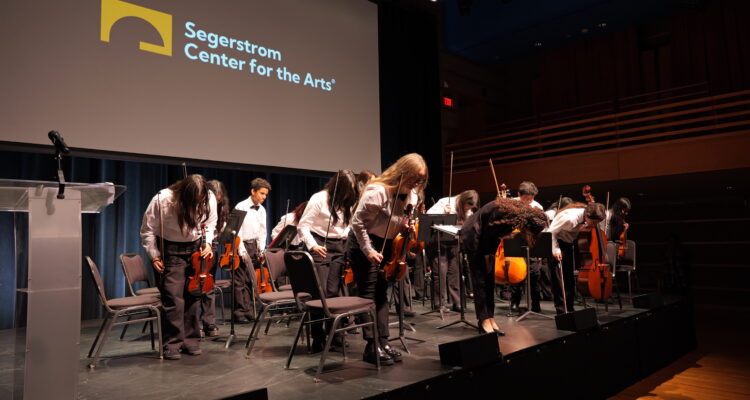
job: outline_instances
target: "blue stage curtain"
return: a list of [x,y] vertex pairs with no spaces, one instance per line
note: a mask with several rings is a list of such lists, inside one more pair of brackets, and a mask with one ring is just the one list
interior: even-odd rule
[[[79,157],[68,157],[62,162],[67,180],[73,182],[109,182],[127,186],[126,192],[100,214],[83,214],[83,232],[82,255],[92,257],[99,267],[109,297],[126,296],[126,283],[119,261],[119,255],[128,252],[140,253],[144,260],[148,260],[140,244],[139,231],[143,213],[150,200],[157,191],[182,178],[182,166],[132,161],[126,161]],[[188,166],[188,174],[199,173],[209,179],[217,179],[225,183],[232,206],[249,196],[251,180],[258,176],[267,179],[273,186],[265,205],[267,210],[269,231],[284,214],[288,198],[293,208],[321,189],[329,178],[318,175],[269,173],[237,169],[226,169]],[[0,213],[0,330],[26,324],[21,310],[25,309],[25,297],[15,292],[25,284],[26,260],[25,237],[27,233],[27,216],[23,213]],[[54,180],[56,165],[52,155],[9,151],[0,151],[0,178],[32,180]],[[101,318],[102,309],[87,267],[82,260],[82,319]]]

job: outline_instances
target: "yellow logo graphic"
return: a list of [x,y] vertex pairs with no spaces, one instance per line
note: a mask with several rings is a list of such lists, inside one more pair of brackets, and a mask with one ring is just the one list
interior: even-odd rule
[[101,20],[100,39],[105,42],[110,42],[110,35],[113,25],[122,18],[131,17],[139,18],[145,21],[154,27],[157,31],[162,39],[163,45],[158,45],[141,41],[139,46],[140,50],[147,51],[168,56],[172,56],[172,15],[146,8],[119,0],[102,0],[101,5]]

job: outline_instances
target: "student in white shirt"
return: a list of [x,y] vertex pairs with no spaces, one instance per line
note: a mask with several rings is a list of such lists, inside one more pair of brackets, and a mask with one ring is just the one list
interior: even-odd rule
[[401,231],[405,229],[413,230],[413,225],[409,219],[404,217],[408,205],[415,207],[423,196],[423,191],[428,179],[428,170],[425,161],[419,154],[412,153],[401,157],[378,177],[372,180],[366,187],[360,198],[352,218],[351,230],[347,242],[347,254],[351,264],[360,297],[375,300],[377,321],[376,329],[369,327],[363,328],[363,335],[367,343],[363,357],[368,363],[375,363],[378,356],[382,365],[390,365],[395,361],[400,361],[401,354],[389,345],[387,339],[389,335],[387,290],[388,284],[381,271],[382,265],[390,259],[392,239]]
[[[453,311],[460,312],[460,280],[458,256],[458,246],[457,241],[445,241],[445,235],[441,236],[440,252],[437,248],[437,235],[435,235],[429,247],[430,251],[430,257],[435,265],[439,265],[440,283],[442,290],[441,296],[444,303],[450,297]],[[474,190],[467,190],[456,196],[441,198],[428,210],[426,214],[457,214],[457,225],[462,225],[469,216],[477,210],[479,201],[478,193]]]
[[599,203],[591,203],[587,205],[582,203],[572,203],[558,212],[547,231],[552,233],[553,259],[551,260],[550,269],[556,271],[551,273],[553,294],[556,311],[559,314],[564,312],[561,286],[557,270],[557,264],[552,261],[562,262],[563,278],[567,308],[568,313],[573,311],[575,287],[574,272],[577,254],[577,238],[580,231],[586,227],[591,227],[602,221],[605,217],[605,207]]
[[[345,241],[348,235],[354,206],[358,199],[358,194],[355,174],[349,170],[340,170],[328,181],[323,190],[316,193],[310,198],[303,214],[297,226],[299,236],[312,256],[322,288],[327,298],[338,297],[341,278],[345,262]],[[312,352],[321,352],[325,341],[325,333],[321,324],[313,324],[311,328],[313,337]],[[312,319],[318,319],[323,316],[312,315]]]
[[[191,257],[194,252],[200,251],[202,257],[213,257],[213,252],[210,244],[214,238],[217,219],[217,205],[215,195],[210,191],[204,178],[197,174],[188,176],[158,193],[151,200],[144,214],[140,231],[142,245],[151,259],[155,271],[162,275],[158,285],[164,310],[162,318],[163,355],[165,359],[174,360],[181,358],[180,351],[193,355],[201,354],[199,343],[199,329],[197,316],[200,306],[200,297],[193,296],[186,289],[188,277],[194,273],[191,263]],[[205,243],[201,246],[201,230],[205,230]]]
[[[281,217],[276,226],[272,229],[271,236],[271,241],[275,240],[277,235],[287,226],[297,226],[308,203],[308,200],[301,203],[290,212]],[[294,238],[289,243],[291,250],[298,249],[302,242],[299,235],[295,234]]]
[[235,308],[233,312],[233,317],[237,322],[241,322],[243,318],[250,320],[254,318],[254,313],[252,299],[253,294],[251,274],[255,273],[253,265],[258,264],[260,256],[265,248],[267,239],[266,222],[266,210],[262,205],[271,189],[270,183],[263,178],[255,178],[251,183],[250,196],[236,205],[235,209],[247,212],[238,233],[243,243],[239,253],[243,260],[242,265],[235,270],[234,281]]

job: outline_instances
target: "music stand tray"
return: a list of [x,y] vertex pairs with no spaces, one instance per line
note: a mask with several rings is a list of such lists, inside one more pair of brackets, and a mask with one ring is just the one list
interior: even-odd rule
[[267,249],[286,249],[288,248],[287,244],[291,242],[296,237],[298,233],[296,225],[286,225],[282,230],[271,242],[267,247]]

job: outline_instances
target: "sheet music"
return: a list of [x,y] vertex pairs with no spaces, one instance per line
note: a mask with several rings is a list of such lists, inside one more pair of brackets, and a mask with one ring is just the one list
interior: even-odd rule
[[432,228],[452,235],[454,236],[458,236],[458,233],[461,227],[462,226],[452,225],[433,225]]

